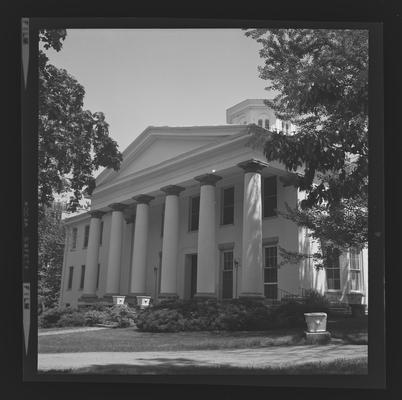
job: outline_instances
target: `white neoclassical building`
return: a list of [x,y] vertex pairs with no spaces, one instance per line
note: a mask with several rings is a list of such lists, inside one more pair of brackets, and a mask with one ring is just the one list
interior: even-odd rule
[[278,162],[267,162],[262,152],[249,146],[247,124],[252,123],[271,129],[280,129],[291,134],[294,128],[291,124],[277,119],[261,100],[246,100],[226,110],[227,124],[218,126],[148,127],[123,151],[123,161],[118,172],[106,168],[96,179],[96,187],[91,199],[91,211],[64,220],[67,230],[61,288],[60,304],[70,306],[101,300],[111,300],[112,295],[125,295],[128,302],[134,302],[138,295],[148,295],[155,299],[172,296],[187,299],[197,296],[211,297],[221,299],[244,297],[280,299],[284,296],[301,294],[303,290],[312,288],[341,301],[346,301],[347,293],[362,292],[365,296],[362,301],[367,304],[367,251],[343,253],[327,270],[316,270],[308,260],[296,265],[277,266],[280,260],[279,246],[294,251],[313,251],[305,231],[277,214],[276,209],[282,210],[286,201],[292,208],[304,195],[292,186],[284,186],[279,178],[289,174]]

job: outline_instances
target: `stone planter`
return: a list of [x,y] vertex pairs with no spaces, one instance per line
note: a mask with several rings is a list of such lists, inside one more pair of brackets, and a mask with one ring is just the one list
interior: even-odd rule
[[150,303],[151,296],[137,296],[137,304],[141,310],[148,307]]
[[304,314],[307,326],[307,330],[305,333],[306,343],[313,345],[320,345],[327,344],[331,341],[331,336],[330,332],[326,331],[327,315],[328,314],[320,312],[322,313],[306,313]]
[[306,313],[304,314],[307,326],[307,331],[310,332],[314,333],[319,332],[326,332],[327,314],[325,313]]
[[347,296],[348,304],[353,305],[351,304],[361,305],[362,303],[363,294],[360,292],[351,292],[347,294]]
[[113,300],[113,304],[116,305],[123,305],[125,301],[125,296],[112,296]]

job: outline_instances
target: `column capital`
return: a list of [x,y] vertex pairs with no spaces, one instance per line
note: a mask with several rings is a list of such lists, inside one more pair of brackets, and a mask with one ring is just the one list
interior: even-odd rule
[[138,204],[149,204],[150,201],[154,199],[154,197],[149,195],[141,194],[139,195],[133,197],[133,198],[137,203]]
[[160,190],[166,194],[167,195],[179,195],[183,190],[184,192],[185,188],[180,186],[174,185],[169,185],[162,187]]
[[98,210],[93,210],[88,212],[90,214],[91,218],[95,218],[100,219],[102,218],[102,216],[106,213]]
[[245,173],[250,172],[255,172],[260,173],[264,168],[268,166],[268,163],[253,159],[238,163],[237,166],[243,169]]
[[123,211],[127,206],[126,204],[120,203],[113,203],[108,206],[108,207],[112,209],[114,211]]
[[199,182],[201,186],[206,185],[210,185],[215,186],[215,185],[218,181],[222,179],[220,176],[212,174],[205,174],[195,177],[194,179]]

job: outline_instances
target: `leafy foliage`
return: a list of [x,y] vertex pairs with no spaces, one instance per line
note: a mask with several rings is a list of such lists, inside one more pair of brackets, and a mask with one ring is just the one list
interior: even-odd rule
[[[82,85],[64,69],[60,69],[50,64],[44,50],[39,50],[39,149],[38,153],[39,171],[38,189],[39,193],[39,204],[43,206],[49,206],[54,198],[54,193],[61,193],[72,192],[69,205],[70,211],[75,211],[79,205],[79,201],[85,195],[90,195],[95,187],[95,180],[92,173],[100,167],[106,167],[118,170],[123,155],[117,150],[117,144],[109,135],[109,126],[102,112],[93,112],[83,109],[83,103],[85,91]],[[52,48],[57,51],[61,50],[63,41],[66,36],[66,30],[42,30],[38,36],[45,50]]]
[[280,131],[269,131],[254,125],[249,127],[252,134],[251,145],[262,148],[268,160],[278,160],[293,174],[284,183],[298,188],[306,193],[306,198],[300,202],[300,208],[293,210],[288,208],[285,216],[302,226],[307,227],[322,247],[364,247],[368,240],[368,214],[367,210],[368,178],[368,32],[363,30],[260,29],[248,29],[245,34],[261,44],[260,55],[265,64],[259,68],[260,77],[270,82],[268,88],[280,93],[265,103],[273,109],[278,118],[291,121],[298,129],[292,136]]
[[41,214],[38,223],[38,294],[41,304],[44,308],[53,307],[57,304],[59,297],[65,238],[65,231],[64,227],[61,223],[61,213],[64,205],[54,202],[51,207],[40,210]]

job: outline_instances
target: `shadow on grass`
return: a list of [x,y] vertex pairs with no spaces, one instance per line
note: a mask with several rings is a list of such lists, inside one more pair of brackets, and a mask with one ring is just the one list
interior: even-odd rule
[[362,357],[350,360],[341,358],[326,362],[309,362],[297,365],[284,365],[280,367],[274,367],[268,366],[264,368],[249,368],[223,365],[218,365],[211,363],[198,361],[196,366],[193,359],[179,358],[174,359],[161,357],[153,360],[157,365],[136,365],[122,364],[94,365],[87,367],[75,369],[39,371],[43,374],[71,374],[78,375],[82,374],[101,375],[105,374],[112,375],[190,375],[364,375],[368,373],[367,362],[367,357]]

